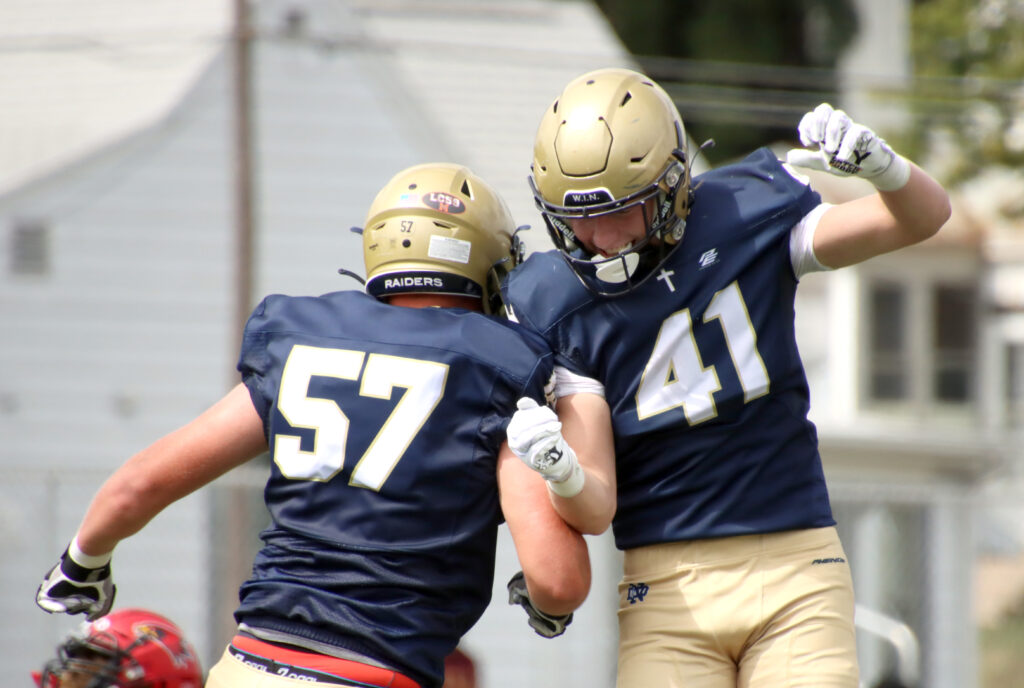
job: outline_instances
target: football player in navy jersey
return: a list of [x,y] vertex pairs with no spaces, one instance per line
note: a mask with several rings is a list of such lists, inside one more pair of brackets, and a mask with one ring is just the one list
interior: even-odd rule
[[[619,688],[857,687],[853,588],[847,560],[834,526],[814,426],[808,419],[809,393],[794,334],[794,296],[801,275],[850,265],[929,238],[951,214],[948,195],[936,181],[843,112],[823,103],[798,124],[803,149],[790,151],[787,164],[763,148],[740,161],[691,178],[692,160],[681,120],[671,99],[652,79],[631,70],[603,68],[572,80],[544,114],[537,133],[530,182],[556,250],[532,255],[505,282],[504,296],[516,319],[545,337],[556,352],[557,419],[547,407],[519,411],[507,428],[511,446],[529,466],[544,471],[544,452],[551,446],[575,447],[584,465],[604,456],[590,445],[603,436],[592,429],[612,423],[617,503],[612,526],[617,546],[624,551],[624,576],[620,584],[618,680]],[[794,165],[867,179],[878,193],[837,205],[825,204]],[[568,521],[602,527],[570,501],[551,499]]]
[[498,281],[520,256],[513,221],[501,197],[479,177],[457,164],[427,164],[401,171],[376,195],[363,228],[366,292],[342,291],[315,297],[268,296],[256,307],[245,328],[239,363],[242,382],[195,420],[130,458],[97,492],[71,544],[37,590],[37,603],[47,611],[102,617],[115,598],[109,562],[116,543],[136,532],[169,504],[268,450],[272,459],[264,496],[271,518],[250,577],[241,587],[237,634],[210,673],[207,688],[298,685],[298,681],[351,686],[440,687],[445,659],[484,611],[491,598],[497,530],[504,517],[523,568],[514,590],[537,633],[551,637],[561,633],[590,588],[590,567],[585,541],[553,510],[542,481],[507,448],[504,429],[520,398],[543,400],[554,363],[544,340],[496,313]]

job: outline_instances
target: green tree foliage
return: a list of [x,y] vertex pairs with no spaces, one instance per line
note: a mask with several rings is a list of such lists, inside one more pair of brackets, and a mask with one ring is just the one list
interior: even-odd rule
[[1024,599],[1022,599],[998,625],[983,629],[980,634],[981,656],[981,673],[983,686],[1009,686],[1018,685],[1024,668],[1024,663],[1020,651],[1024,644]]
[[[856,15],[849,0],[713,0],[596,0],[630,51],[641,56],[663,55],[693,59],[800,66],[831,66],[856,29]],[[818,32],[816,36],[807,36],[810,31]]]
[[982,168],[996,164],[1020,167],[1024,162],[1024,5],[1023,0],[916,0],[912,10],[912,54],[916,81],[913,106],[919,126],[914,130],[911,145],[916,150],[942,149],[947,169],[947,181],[959,181],[977,174]]
[[922,76],[956,76],[1019,80],[1024,76],[1024,2],[1018,0],[918,0],[914,4],[912,16],[913,33],[912,40],[915,71]]
[[808,109],[835,96],[835,79],[832,71],[839,55],[856,32],[857,22],[852,0],[644,0],[596,0],[629,51],[634,54],[645,71],[660,82],[672,94],[692,136],[699,141],[714,137],[716,145],[709,157],[719,160],[735,157],[773,140],[792,140],[799,117]]

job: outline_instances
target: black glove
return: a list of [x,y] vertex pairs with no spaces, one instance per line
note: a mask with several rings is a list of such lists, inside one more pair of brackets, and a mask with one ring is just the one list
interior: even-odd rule
[[87,614],[86,619],[92,621],[108,613],[113,605],[116,589],[111,577],[111,567],[109,562],[98,568],[89,568],[74,561],[66,548],[58,563],[49,570],[37,591],[36,604],[49,613]]
[[537,609],[530,600],[523,572],[519,570],[510,580],[507,585],[510,605],[520,604],[527,612],[529,624],[535,631],[539,635],[546,638],[554,638],[564,633],[567,626],[572,623],[573,613],[561,616],[551,616]]

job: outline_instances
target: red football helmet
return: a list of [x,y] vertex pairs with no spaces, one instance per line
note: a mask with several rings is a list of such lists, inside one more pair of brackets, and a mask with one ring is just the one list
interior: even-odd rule
[[164,617],[144,609],[121,609],[82,626],[58,647],[56,658],[48,662],[40,674],[32,674],[39,688],[202,688],[203,680],[201,669],[195,652],[176,625]]

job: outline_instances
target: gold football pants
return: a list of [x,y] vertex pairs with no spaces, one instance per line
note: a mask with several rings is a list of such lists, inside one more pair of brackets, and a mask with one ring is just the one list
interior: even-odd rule
[[617,688],[858,688],[858,672],[855,641],[853,587],[847,559],[834,527],[653,545],[625,551],[624,576],[619,586],[619,644]]

